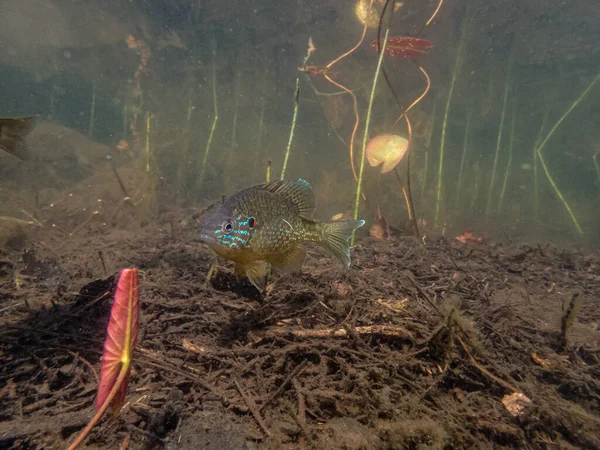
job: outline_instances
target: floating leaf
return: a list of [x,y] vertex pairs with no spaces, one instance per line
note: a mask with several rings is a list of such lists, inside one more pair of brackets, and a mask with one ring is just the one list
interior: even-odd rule
[[[432,42],[422,39],[410,37],[403,37],[401,36],[388,39],[385,50],[386,55],[394,57],[405,57],[409,58],[418,57],[427,54],[426,49],[432,48]],[[377,40],[372,40],[370,45],[376,52],[378,49]],[[383,48],[384,39],[380,39],[380,48]]]
[[372,167],[382,164],[381,173],[386,173],[394,169],[402,159],[408,150],[408,140],[400,136],[391,134],[382,134],[371,139],[368,144],[366,150],[366,156],[369,162]]

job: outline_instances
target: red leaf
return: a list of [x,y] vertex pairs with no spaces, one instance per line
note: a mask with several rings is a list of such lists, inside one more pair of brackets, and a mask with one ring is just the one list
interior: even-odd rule
[[100,410],[113,388],[123,366],[127,365],[127,373],[120,386],[118,391],[110,403],[113,411],[119,411],[124,402],[129,376],[129,367],[136,342],[139,316],[139,293],[137,269],[122,269],[118,282],[108,326],[108,334],[105,341],[101,367],[100,380],[96,402],[96,409]]
[[[385,50],[385,54],[394,57],[418,57],[426,54],[426,50],[432,47],[431,42],[423,39],[401,36],[388,39]],[[373,40],[370,44],[371,48],[377,51],[377,40]],[[383,47],[383,38],[380,42],[380,48]]]

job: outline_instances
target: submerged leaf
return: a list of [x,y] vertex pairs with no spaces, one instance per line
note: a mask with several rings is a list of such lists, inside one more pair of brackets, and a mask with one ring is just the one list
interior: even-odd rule
[[366,156],[372,168],[382,163],[381,173],[386,173],[394,169],[399,163],[407,152],[409,141],[401,136],[390,134],[382,134],[371,139],[368,144],[366,150]]
[[118,391],[110,403],[113,411],[119,411],[123,404],[128,383],[129,369],[133,351],[136,342],[139,317],[139,298],[138,277],[136,269],[122,269],[115,294],[108,329],[108,334],[105,341],[101,367],[100,381],[96,403],[96,409],[100,409],[103,405],[117,381],[123,365],[127,367],[127,373],[120,385]]

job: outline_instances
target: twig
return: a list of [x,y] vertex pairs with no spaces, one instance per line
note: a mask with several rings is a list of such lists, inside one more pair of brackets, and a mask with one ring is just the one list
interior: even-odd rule
[[412,340],[413,336],[411,332],[401,327],[388,325],[374,325],[370,326],[359,326],[348,330],[343,328],[333,329],[307,329],[273,328],[267,329],[263,332],[255,334],[258,342],[266,338],[279,337],[283,337],[291,335],[298,338],[318,338],[337,337],[344,338],[352,336],[353,334],[364,335],[378,335]]
[[234,383],[240,394],[253,416],[257,422],[259,426],[267,436],[271,436],[270,432],[263,420],[258,409],[256,404],[252,398],[245,393],[240,384],[238,380],[235,380]]
[[461,336],[456,336],[456,337],[469,358],[471,363],[475,367],[483,374],[503,387],[511,392],[515,392],[522,393],[522,391],[506,382],[493,374],[486,369],[477,362],[474,358],[466,345],[460,337]]
[[308,364],[308,360],[303,360],[300,364],[293,369],[284,381],[274,393],[260,407],[259,411],[261,411],[267,406],[280,396],[283,392],[296,376],[300,374]]
[[90,362],[77,353],[70,351],[67,352],[74,357],[79,359],[80,360],[89,368],[93,375],[96,381],[96,384],[99,384],[100,382],[99,378],[96,372],[96,371]]

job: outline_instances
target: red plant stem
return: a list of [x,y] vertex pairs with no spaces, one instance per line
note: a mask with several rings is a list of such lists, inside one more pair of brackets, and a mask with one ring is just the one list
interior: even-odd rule
[[100,420],[108,407],[119,390],[122,383],[126,378],[128,374],[130,363],[130,359],[123,363],[123,364],[115,383],[106,399],[99,410],[98,410],[94,416],[75,441],[68,447],[68,450],[74,450],[87,436],[91,430]]
[[[355,117],[355,122],[349,145],[350,159],[351,166],[354,178],[358,180],[353,157],[354,140],[359,124],[359,119],[357,101],[356,97],[353,91],[334,81],[324,71],[323,75],[328,81],[351,95],[353,100],[353,105]],[[338,57],[325,66],[328,70],[335,64],[355,51],[362,43],[365,37],[368,25],[368,20],[365,20],[361,37],[358,43],[354,47]],[[371,10],[374,0],[371,0],[367,11],[367,15]],[[362,193],[363,200],[366,200],[364,193]]]

